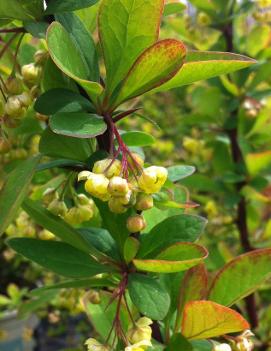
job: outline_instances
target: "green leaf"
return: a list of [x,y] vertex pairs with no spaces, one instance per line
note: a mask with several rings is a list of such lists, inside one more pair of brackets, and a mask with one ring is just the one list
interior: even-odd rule
[[126,132],[121,134],[122,139],[127,146],[133,146],[140,147],[147,146],[151,145],[155,143],[155,138],[151,135],[147,133],[138,131],[133,131],[129,132]]
[[23,208],[34,221],[42,227],[50,231],[56,236],[65,242],[71,245],[80,250],[84,251],[88,254],[91,250],[85,241],[76,230],[62,219],[54,215],[42,206],[37,202],[28,199],[23,202]]
[[185,306],[182,324],[182,329],[181,331],[184,336],[189,339],[206,339],[215,337],[230,333],[239,332],[250,328],[248,322],[237,312],[228,308],[210,301],[194,301],[189,303]]
[[46,92],[39,96],[35,102],[34,108],[38,112],[45,115],[50,115],[62,112],[93,111],[94,107],[88,100],[81,95],[67,89],[55,88],[57,89],[52,89]]
[[24,27],[26,30],[28,32],[33,36],[40,39],[45,39],[46,37],[46,32],[48,28],[49,24],[46,22],[31,22],[29,21],[24,23]]
[[52,14],[56,13],[69,12],[92,6],[96,4],[99,0],[56,0],[49,2],[45,12],[47,14]]
[[128,73],[118,93],[116,100],[113,105],[115,107],[127,100],[143,94],[148,91],[151,90],[169,80],[178,72],[183,64],[186,53],[186,49],[182,42],[172,39],[166,39],[158,42],[143,52],[136,61]]
[[139,242],[136,238],[130,237],[128,237],[125,243],[124,248],[124,253],[123,255],[126,263],[130,263],[133,260],[137,253],[138,252],[140,243]]
[[55,241],[41,240],[26,238],[14,238],[7,241],[8,245],[15,251],[45,268],[63,276],[75,278],[91,277],[98,274],[112,271],[109,266],[103,265],[100,264],[89,255],[79,250],[68,244]]
[[166,219],[157,225],[147,234],[141,235],[141,245],[138,257],[153,257],[158,254],[166,247],[172,244],[179,242],[192,242],[198,239],[205,226],[207,221],[203,218],[198,216],[190,215],[185,215],[183,214],[170,217]]
[[164,16],[174,15],[180,13],[186,9],[186,6],[183,4],[179,2],[174,2],[176,3],[167,3],[165,6],[164,12]]
[[211,52],[189,51],[187,55],[185,62],[182,68],[175,76],[175,77],[155,90],[155,92],[160,91],[164,91],[193,83],[194,82],[207,79],[224,74],[248,67],[251,65],[256,63],[256,61],[245,56],[230,53],[216,52]]
[[36,17],[40,16],[42,12],[43,4],[42,0],[11,0],[7,1],[1,1],[0,6],[0,18],[9,19],[16,19],[24,21],[25,20],[32,20]]
[[91,36],[90,32],[86,28],[79,18],[75,14],[71,13],[66,13],[64,14],[60,14],[56,16],[56,20],[60,22],[64,27],[69,34],[74,43],[80,51],[82,57],[84,58],[89,70],[89,79],[92,81],[99,82],[100,77],[99,70],[98,56],[95,43]]
[[169,344],[165,349],[165,351],[192,351],[194,350],[192,344],[183,336],[179,333],[178,334],[174,334],[171,338]]
[[27,194],[30,183],[40,160],[40,156],[33,158],[31,158],[19,164],[9,175],[0,192],[0,205],[1,209],[0,214],[0,233],[1,235],[16,216],[18,210]]
[[271,276],[271,249],[260,249],[240,256],[236,258],[223,267],[216,275],[212,283],[209,293],[208,299],[227,306],[231,306],[240,300],[249,295],[259,288],[259,287],[267,278]]
[[144,271],[159,273],[171,273],[183,271],[188,269],[198,264],[204,260],[208,255],[208,251],[203,247],[196,244],[190,243],[177,243],[173,245],[168,247],[161,252],[156,257],[149,259],[142,260],[138,259],[134,259],[133,262],[137,269]]
[[91,138],[102,134],[107,130],[107,126],[102,117],[95,114],[91,114],[82,112],[64,113],[58,113],[52,116],[49,121],[49,124],[54,133],[66,136],[77,138]]
[[123,250],[124,244],[126,240],[130,233],[129,232],[126,225],[127,219],[131,214],[131,210],[128,210],[126,213],[122,214],[116,214],[110,211],[108,207],[108,204],[100,200],[96,199],[94,199],[95,203],[99,210],[100,215],[101,215],[103,223],[103,227],[108,230],[116,242],[121,253],[123,252]]
[[53,157],[59,157],[68,159],[72,159],[81,161],[85,161],[89,157],[92,152],[91,148],[88,141],[86,140],[64,136],[58,135],[54,133],[48,128],[42,134],[39,146],[39,150],[42,154]]
[[103,90],[102,86],[99,83],[90,81],[88,80],[91,74],[88,66],[85,60],[84,56],[82,56],[81,51],[71,38],[71,36],[61,24],[57,22],[53,22],[49,27],[47,33],[47,43],[49,52],[52,59],[57,66],[68,76],[73,79],[85,89],[92,99],[96,100],[97,96],[101,94]]
[[57,159],[59,160],[54,160],[49,162],[43,163],[42,163],[37,167],[37,171],[41,171],[54,168],[69,168],[69,167],[85,169],[87,168],[87,164],[82,162],[72,160],[64,159]]
[[115,259],[119,261],[120,257],[118,253],[118,249],[116,243],[108,231],[102,228],[93,228],[87,227],[89,228],[81,228],[78,230],[82,238],[89,244],[91,248],[93,247],[95,248],[106,255]]
[[[107,292],[100,291],[101,299],[101,304],[92,304],[87,297],[87,293],[83,301],[85,308],[86,312],[94,329],[99,335],[102,339],[105,342],[109,334],[113,324],[116,315],[117,303],[116,299],[112,299],[112,295]],[[130,318],[127,310],[123,302],[122,302],[120,306],[120,318],[122,327],[125,333],[127,332],[129,323],[130,323]],[[111,335],[109,342],[112,342],[114,335]]]
[[25,318],[30,315],[34,312],[40,309],[40,308],[53,301],[53,300],[57,295],[57,290],[53,290],[55,291],[48,291],[42,294],[41,294],[34,299],[32,299],[22,303],[19,308],[18,313],[19,318]]
[[191,175],[196,171],[195,167],[191,166],[180,165],[178,166],[172,166],[168,168],[168,179],[173,182],[176,182]]
[[245,158],[247,167],[249,171],[249,173],[253,176],[260,174],[265,171],[269,170],[271,166],[271,153],[270,149],[265,151],[256,153],[248,153]]
[[[138,57],[146,48],[155,43],[158,38],[161,18],[164,4],[164,0],[103,0],[100,7],[98,18],[99,33],[104,57],[107,74],[107,84],[110,94],[114,90],[127,74],[134,62]],[[149,20],[142,20],[144,18]]]
[[169,309],[170,305],[170,297],[166,290],[162,286],[156,279],[145,275],[135,273],[129,275],[128,289],[131,299],[134,304],[142,314],[154,320],[161,320],[165,318]]

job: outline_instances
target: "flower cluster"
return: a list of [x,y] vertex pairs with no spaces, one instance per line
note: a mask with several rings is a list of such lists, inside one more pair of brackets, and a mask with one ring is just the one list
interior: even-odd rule
[[0,115],[4,116],[3,120],[4,120],[5,125],[9,128],[17,127],[21,119],[26,115],[28,108],[32,105],[33,101],[36,97],[39,89],[39,84],[42,72],[42,66],[45,61],[47,57],[47,53],[40,50],[35,53],[34,58],[34,62],[26,65],[22,66],[20,76],[16,76],[14,72],[9,77],[3,84],[3,89],[6,95],[7,94],[5,103],[0,100]]
[[88,221],[94,216],[95,205],[92,199],[88,198],[85,194],[77,194],[73,196],[74,206],[68,208],[65,202],[59,198],[59,194],[53,188],[48,188],[43,194],[43,201],[47,206],[48,210],[55,215],[62,218],[68,223],[72,225],[79,225],[84,222]]
[[230,345],[225,343],[217,344],[214,346],[213,351],[251,351],[254,349],[254,345],[251,339],[254,335],[250,330],[245,330],[240,336],[234,337],[230,337]]
[[[112,159],[108,158],[95,162],[92,172],[88,171],[79,172],[78,181],[85,181],[85,191],[96,198],[108,203],[108,206],[111,212],[119,214],[125,213],[128,209],[133,207],[138,213],[149,209],[153,207],[153,198],[151,194],[158,193],[166,182],[168,173],[166,169],[162,167],[154,166],[143,168],[144,162],[138,155],[130,154],[134,159],[134,164],[138,166],[133,168],[127,177],[122,177],[122,163],[117,159]],[[132,233],[139,232],[145,228],[146,224],[144,218],[138,214],[129,218],[127,222],[127,228]]]

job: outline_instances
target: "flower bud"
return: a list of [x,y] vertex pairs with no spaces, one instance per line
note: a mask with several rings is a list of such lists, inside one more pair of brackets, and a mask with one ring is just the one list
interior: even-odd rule
[[225,343],[221,343],[223,344],[219,344],[215,345],[212,351],[232,351],[231,346]]
[[57,199],[55,199],[49,204],[48,209],[51,213],[52,213],[57,216],[64,216],[67,212],[68,210],[66,205],[64,201],[60,201]]
[[81,220],[80,211],[77,207],[73,207],[68,210],[68,211],[64,216],[64,220],[71,225],[77,225],[81,224]]
[[159,192],[162,187],[166,181],[167,179],[168,171],[164,167],[152,166],[145,169],[144,169],[141,175],[138,180],[138,184],[139,186],[145,193],[150,194],[154,193]]
[[140,211],[144,211],[152,208],[154,204],[152,196],[144,193],[139,193],[137,197],[135,206],[136,210]]
[[152,346],[152,345],[151,341],[147,340],[143,340],[138,343],[125,347],[125,351],[145,351],[147,348]]
[[85,344],[87,347],[87,351],[110,351],[110,350],[109,346],[104,345],[100,343],[100,342],[93,338],[89,338],[91,339],[86,340]]
[[89,301],[93,304],[99,304],[101,303],[101,299],[100,294],[98,291],[94,290],[90,290],[87,294],[87,297],[88,301]]
[[135,233],[140,232],[146,228],[146,222],[142,215],[135,215],[134,216],[130,216],[127,220],[127,229],[130,231],[128,232]]
[[77,197],[77,199],[80,205],[94,205],[94,204],[93,200],[89,198],[84,194],[78,194]]
[[10,144],[7,140],[2,137],[1,136],[0,143],[0,154],[3,154],[7,152],[11,149],[11,145]]
[[97,174],[89,172],[90,173],[85,184],[85,190],[92,195],[105,201],[109,196],[107,189],[108,188],[109,180],[102,174]]
[[152,320],[146,317],[142,317],[136,322],[136,326],[129,329],[127,335],[127,337],[130,343],[135,344],[136,344],[144,340],[148,340],[150,341],[152,337],[152,328],[149,326],[153,323]]
[[126,179],[116,176],[115,176],[111,179],[110,179],[108,187],[108,192],[113,196],[122,196],[128,193],[129,189],[128,183]]
[[79,206],[78,208],[79,212],[78,212],[80,216],[80,222],[84,222],[88,221],[92,218],[94,213],[92,208],[90,207],[92,206],[86,205],[82,205],[84,206]]
[[120,161],[117,159],[116,158],[113,162],[112,159],[105,159],[95,162],[92,172],[98,174],[104,174],[107,178],[111,178],[115,176],[119,176],[121,173],[122,166]]
[[111,197],[108,202],[108,206],[111,212],[119,214],[125,213],[127,211],[127,207],[123,206],[125,205],[121,203],[118,197]]
[[255,335],[249,330],[247,330],[242,333],[243,334],[236,338],[237,340],[237,341],[233,346],[234,351],[252,351],[254,347],[254,345],[251,339],[250,338]]
[[21,81],[17,78],[13,76],[10,76],[5,83],[6,92],[11,95],[15,95],[20,94],[23,92],[23,86]]
[[29,107],[30,106],[32,102],[32,98],[30,94],[27,92],[23,92],[23,93],[17,96],[20,101],[22,105],[22,106],[27,107]]
[[34,60],[37,65],[42,65],[47,60],[48,54],[46,51],[42,50],[38,50],[34,55]]
[[198,152],[200,148],[200,142],[197,140],[193,138],[189,137],[185,137],[183,141],[183,147],[188,151],[194,154]]
[[47,205],[48,206],[54,199],[58,199],[58,194],[55,190],[55,188],[48,188],[43,192],[42,197],[43,203]]
[[23,106],[18,96],[12,96],[10,97],[9,97],[7,102],[6,103],[5,108],[5,112],[8,116],[16,118],[21,118],[25,116],[26,112],[26,108],[24,107]]
[[36,84],[39,80],[41,75],[41,68],[33,63],[28,64],[23,66],[22,67],[21,73],[25,82],[32,85]]

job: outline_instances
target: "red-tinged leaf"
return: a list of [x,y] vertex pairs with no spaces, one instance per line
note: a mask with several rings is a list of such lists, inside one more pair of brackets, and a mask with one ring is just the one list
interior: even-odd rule
[[265,170],[267,170],[271,168],[271,151],[269,150],[267,151],[256,153],[251,153],[246,155],[246,162],[249,173],[253,176],[254,176],[260,173]]
[[178,331],[181,325],[181,320],[184,307],[188,302],[193,301],[202,300],[206,298],[208,286],[208,274],[204,264],[202,263],[188,270],[185,275],[181,287],[179,296],[177,312],[176,325]]
[[183,64],[186,53],[186,48],[182,42],[172,39],[166,39],[158,42],[149,48],[145,50],[141,56],[137,60],[132,67],[123,83],[115,102],[112,104],[116,107],[125,101],[140,95],[166,82],[174,76],[180,69]]
[[220,336],[225,334],[239,332],[250,328],[249,323],[237,312],[229,308],[210,301],[194,301],[187,303],[184,309],[182,324],[182,335],[189,339],[206,339]]
[[164,91],[193,83],[194,82],[207,79],[239,70],[250,66],[251,65],[256,63],[256,61],[245,56],[230,53],[222,52],[213,52],[189,51],[187,55],[185,62],[182,68],[172,79],[155,90],[155,92],[160,91]]
[[106,67],[107,75],[107,90],[110,95],[117,86],[125,77],[139,55],[147,48],[155,43],[158,38],[161,19],[164,6],[164,0],[103,0],[100,6],[98,20],[99,35]]
[[271,276],[271,249],[260,249],[240,256],[236,258],[223,267],[216,275],[213,281],[209,292],[208,299],[222,304],[226,306],[230,306],[257,290],[264,281]]
[[160,254],[153,259],[134,259],[133,262],[137,269],[144,271],[154,272],[161,273],[171,273],[183,271],[188,269],[198,264],[204,260],[208,255],[208,251],[203,247],[196,244],[190,243],[177,243],[162,251]]

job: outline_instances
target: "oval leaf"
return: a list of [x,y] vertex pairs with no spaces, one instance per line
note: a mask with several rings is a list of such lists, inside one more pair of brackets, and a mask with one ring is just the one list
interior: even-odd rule
[[75,112],[87,110],[88,111],[92,111],[94,107],[88,100],[81,95],[69,90],[57,88],[47,91],[38,97],[35,103],[34,108],[37,112],[47,115],[55,114],[61,112]]
[[186,48],[182,42],[172,39],[166,39],[156,43],[152,46],[144,51],[134,64],[128,73],[121,88],[114,106],[115,107],[127,100],[133,98],[153,89],[158,86],[171,79],[179,70],[183,64],[184,58],[186,54]]
[[170,89],[177,88],[184,85],[190,84],[194,82],[207,79],[224,74],[230,73],[250,66],[251,65],[256,63],[256,61],[245,56],[230,53],[220,52],[211,52],[189,51],[187,55],[185,62],[181,70],[176,74],[174,78],[157,89],[155,89],[155,92],[160,91],[165,91]]
[[240,314],[233,310],[210,301],[194,301],[189,303],[185,306],[182,323],[182,334],[189,339],[206,339],[215,337],[230,333],[239,332],[250,328],[248,323]]
[[208,257],[208,251],[204,247],[191,243],[177,243],[162,251],[157,257],[153,259],[143,260],[138,260],[136,258],[133,262],[137,269],[144,271],[154,272],[161,273],[171,273],[183,271],[188,269],[200,263],[204,259]]
[[233,304],[254,292],[271,274],[271,249],[260,249],[240,256],[236,258],[223,267],[217,274],[214,279],[210,289],[208,298],[211,300],[224,305],[229,306],[233,305]]
[[145,275],[137,274],[130,274],[129,279],[128,288],[131,299],[134,304],[142,314],[154,320],[162,320],[166,316],[170,306],[170,296],[161,284],[154,278]]
[[[143,51],[158,40],[161,18],[164,5],[164,0],[103,0],[100,7],[98,18],[99,34],[103,52],[107,74],[107,86],[111,94],[116,87],[124,78],[134,62]],[[143,20],[144,17],[149,20]]]
[[74,137],[75,138],[91,138],[102,134],[106,131],[107,127],[103,119],[99,116],[94,114],[90,114],[81,112],[76,112],[72,113],[60,113],[53,115],[50,119],[49,124],[52,130],[57,134]]
[[167,218],[154,227],[149,233],[141,236],[141,245],[138,257],[154,257],[160,253],[163,248],[178,242],[192,242],[196,240],[199,236],[203,230],[205,226],[207,221],[203,218],[198,216],[181,214],[181,215],[172,216]]
[[168,168],[168,179],[173,182],[176,182],[191,175],[196,171],[195,167],[191,166],[182,165],[178,165],[176,166],[172,166]]
[[155,138],[151,135],[147,133],[138,131],[131,131],[133,132],[122,133],[121,135],[122,139],[127,146],[135,146],[140,147],[152,145],[154,142],[155,144]]
[[17,212],[27,194],[30,183],[40,160],[40,157],[35,157],[23,162],[11,172],[8,176],[7,180],[4,185],[0,192],[0,205],[1,209],[0,214],[0,236],[16,216]]
[[48,2],[48,5],[45,12],[47,14],[52,14],[56,13],[69,12],[92,6],[96,4],[99,0],[53,0],[55,1]]
[[79,83],[89,94],[92,98],[96,99],[97,96],[101,94],[103,90],[102,86],[98,83],[89,81],[90,74],[88,66],[85,61],[85,60],[76,44],[74,43],[69,34],[61,24],[57,22],[53,22],[49,27],[47,31],[47,43],[49,52],[51,57],[54,62],[65,74]]
[[41,240],[26,238],[15,238],[7,241],[9,246],[18,253],[35,262],[45,268],[63,276],[77,278],[90,277],[102,273],[112,271],[109,266],[103,265],[100,264],[89,255],[65,243],[55,241]]

